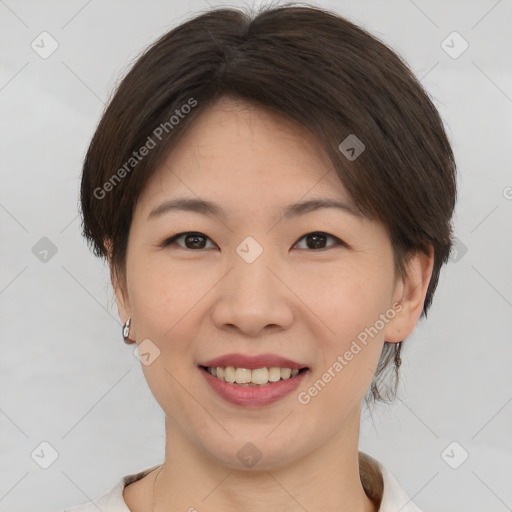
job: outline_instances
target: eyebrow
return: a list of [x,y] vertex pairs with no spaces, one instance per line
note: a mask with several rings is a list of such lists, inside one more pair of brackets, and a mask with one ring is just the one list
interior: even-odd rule
[[[175,198],[164,202],[152,210],[147,219],[155,218],[171,212],[184,211],[200,213],[204,215],[217,216],[226,219],[226,211],[219,205],[213,202],[203,199],[197,198]],[[282,217],[286,219],[303,215],[320,209],[331,208],[339,210],[357,217],[361,217],[361,213],[353,207],[347,203],[337,199],[325,198],[317,198],[310,200],[300,202],[286,206],[282,212]]]

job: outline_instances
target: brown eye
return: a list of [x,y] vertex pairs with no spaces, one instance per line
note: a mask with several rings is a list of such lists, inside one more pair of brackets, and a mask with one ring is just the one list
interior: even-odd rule
[[183,239],[184,245],[180,244],[176,244],[180,247],[187,249],[195,250],[200,249],[204,249],[206,244],[206,240],[211,240],[205,235],[201,233],[195,232],[184,232],[176,235],[165,241],[162,245],[165,247],[178,243],[176,242]]
[[[306,249],[325,249],[333,246],[340,245],[345,245],[341,240],[334,236],[326,233],[320,232],[313,232],[303,236],[299,241],[305,239],[306,241]],[[336,243],[328,246],[325,245],[327,239],[335,240]],[[298,242],[296,246],[300,243]]]
[[[204,234],[197,232],[185,232],[173,236],[162,243],[162,247],[166,247],[175,244],[184,249],[196,250],[208,248],[206,244],[210,239]],[[334,246],[346,246],[346,244],[335,236],[321,232],[312,232],[301,237],[294,247],[298,246],[301,240],[305,240],[306,246],[297,248],[304,249],[309,249],[318,250],[327,249]],[[334,240],[334,244],[326,245],[328,239]],[[179,239],[182,243],[177,243]]]

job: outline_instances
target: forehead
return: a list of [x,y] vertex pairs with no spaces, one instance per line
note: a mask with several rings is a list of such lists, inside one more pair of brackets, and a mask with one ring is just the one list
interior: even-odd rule
[[337,198],[355,207],[351,201],[322,145],[306,128],[291,120],[250,103],[223,98],[204,110],[187,128],[164,162],[155,172],[140,199],[145,211],[169,194],[193,197],[201,196],[225,204],[235,199],[254,206],[267,204],[270,200],[288,204],[309,196]]

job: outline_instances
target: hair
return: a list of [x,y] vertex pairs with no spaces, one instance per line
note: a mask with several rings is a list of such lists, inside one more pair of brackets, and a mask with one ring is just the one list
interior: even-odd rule
[[[207,10],[167,32],[144,51],[119,84],[100,120],[85,157],[81,185],[81,206],[83,234],[96,256],[108,258],[112,275],[124,286],[127,244],[134,207],[147,182],[195,118],[221,98],[225,97],[246,102],[299,123],[321,143],[342,183],[362,214],[383,224],[389,235],[393,249],[395,271],[404,276],[408,256],[433,249],[434,262],[421,316],[425,317],[438,282],[441,267],[448,259],[452,242],[451,220],[456,198],[455,161],[442,121],[428,94],[399,55],[362,28],[334,13],[318,7],[288,4],[283,6],[263,6],[257,12],[228,8]],[[394,357],[394,344],[385,342],[377,369],[365,399],[367,404],[387,400],[379,385]],[[355,135],[364,145],[364,151],[355,159],[349,158],[340,145],[347,137]],[[395,398],[398,385],[397,370],[394,387],[388,387],[387,397]]]

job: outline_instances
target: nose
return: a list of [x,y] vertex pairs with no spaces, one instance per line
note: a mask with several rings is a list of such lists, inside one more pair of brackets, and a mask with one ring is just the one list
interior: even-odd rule
[[254,261],[250,264],[236,253],[233,259],[233,267],[215,289],[218,291],[212,318],[217,328],[222,329],[236,329],[248,336],[253,337],[261,336],[270,332],[288,328],[293,320],[293,312],[292,301],[294,295],[286,285],[286,278],[279,270],[279,266],[264,252]]

